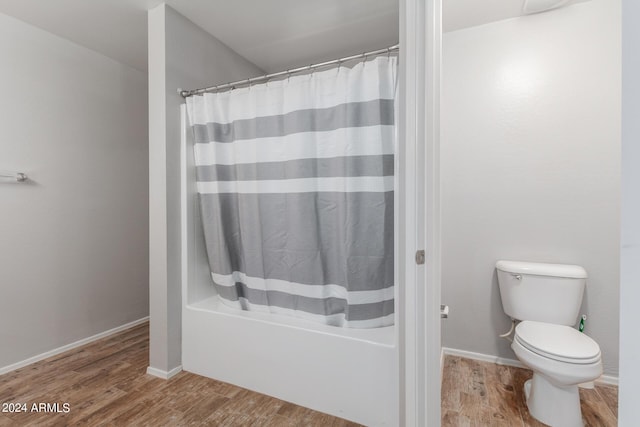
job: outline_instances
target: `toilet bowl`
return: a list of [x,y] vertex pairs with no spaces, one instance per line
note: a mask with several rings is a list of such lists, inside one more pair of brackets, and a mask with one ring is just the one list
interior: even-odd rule
[[568,326],[534,321],[522,321],[516,328],[512,348],[519,360],[534,372],[533,378],[525,383],[525,391],[527,406],[532,416],[553,427],[583,427],[580,406],[578,384],[594,380],[602,374],[602,363],[600,350],[598,344],[588,336]]

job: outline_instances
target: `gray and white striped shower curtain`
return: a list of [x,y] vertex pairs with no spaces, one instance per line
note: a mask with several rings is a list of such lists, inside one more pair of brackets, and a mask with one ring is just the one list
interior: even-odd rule
[[379,57],[348,68],[344,67],[236,90],[187,98],[187,107],[195,142],[196,177],[208,256],[213,281],[222,302],[240,309],[284,314],[338,326],[361,328],[381,327],[393,324],[394,301],[394,184],[396,57]]

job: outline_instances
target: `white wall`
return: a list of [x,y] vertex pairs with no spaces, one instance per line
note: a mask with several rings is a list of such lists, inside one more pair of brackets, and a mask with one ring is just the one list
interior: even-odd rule
[[263,72],[174,10],[163,4],[149,11],[149,116],[150,154],[149,158],[150,196],[150,310],[151,314],[150,367],[167,373],[181,365],[181,329],[180,194],[180,104],[184,101],[177,92],[177,88],[190,89],[218,84],[259,75]]
[[624,427],[638,426],[640,418],[640,408],[638,404],[638,391],[640,387],[640,342],[638,330],[638,303],[640,299],[640,287],[637,280],[640,275],[640,201],[638,197],[640,190],[640,148],[638,142],[640,138],[640,70],[640,28],[637,23],[640,19],[640,3],[636,0],[623,0],[622,65],[622,210],[620,308],[620,374],[619,397],[619,426]]
[[508,20],[445,34],[443,51],[442,132],[442,237],[443,247],[442,300],[452,308],[449,319],[443,322],[443,345],[447,347],[515,359],[508,342],[496,336],[508,330],[510,321],[503,311],[494,268],[496,260],[507,259],[577,264],[585,267],[589,276],[582,312],[588,315],[586,330],[602,347],[606,375],[618,374],[620,147],[620,0],[593,0],[554,11]]
[[0,178],[0,333],[0,369],[76,341],[142,318],[148,315],[147,262],[147,136],[146,75],[96,53],[7,16],[0,15],[0,169],[25,171],[32,180],[21,185]]

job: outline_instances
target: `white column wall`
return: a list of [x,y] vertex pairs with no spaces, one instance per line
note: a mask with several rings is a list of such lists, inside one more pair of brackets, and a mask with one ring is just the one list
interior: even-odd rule
[[149,115],[150,237],[149,242],[150,256],[149,273],[151,331],[150,338],[150,372],[166,375],[176,372],[181,366],[181,253],[180,240],[180,105],[184,99],[176,92],[178,88],[191,89],[238,80],[263,74],[261,70],[237,54],[219,41],[168,6],[163,4],[149,11]]
[[640,28],[637,23],[640,19],[640,3],[636,0],[622,0],[622,47],[622,205],[621,250],[620,317],[620,373],[619,396],[619,427],[632,427],[640,424],[640,407],[638,403],[638,392],[640,385],[640,336],[638,330],[638,304],[640,300],[640,146],[640,58]]

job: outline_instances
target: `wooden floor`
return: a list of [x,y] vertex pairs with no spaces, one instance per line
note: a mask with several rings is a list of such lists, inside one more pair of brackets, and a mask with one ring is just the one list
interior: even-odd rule
[[[356,424],[228,384],[184,372],[167,381],[147,375],[148,355],[148,323],[1,376],[0,377],[0,404],[27,403],[27,412],[0,413],[0,427],[9,426],[242,426],[276,427],[301,426],[352,427]],[[472,426],[485,427],[544,426],[529,415],[524,399],[523,383],[533,375],[528,370],[491,364],[447,355],[445,359],[442,387],[442,426]],[[593,390],[580,389],[583,417],[587,427],[617,426],[617,387],[599,385]],[[59,410],[64,411],[63,403],[69,403],[69,413],[57,413],[52,404],[47,412],[31,411],[34,403],[59,404]]]
[[[532,372],[525,369],[504,366],[451,356],[445,356],[442,389],[442,427],[453,426],[457,427],[472,426],[512,427],[519,426],[545,426],[530,416],[526,407],[523,388],[524,382],[532,377]],[[584,423],[588,427],[613,427],[617,425],[617,388],[612,386],[597,385],[595,389],[580,389],[581,403]]]
[[30,411],[34,403],[58,403],[61,411],[65,402],[71,407],[68,413],[29,412],[25,413],[0,413],[0,426],[200,426],[255,426],[264,427],[319,426],[352,427],[356,424],[231,385],[189,373],[183,372],[167,381],[145,374],[148,363],[148,323],[107,338],[4,375],[0,376],[0,403],[26,403]]

